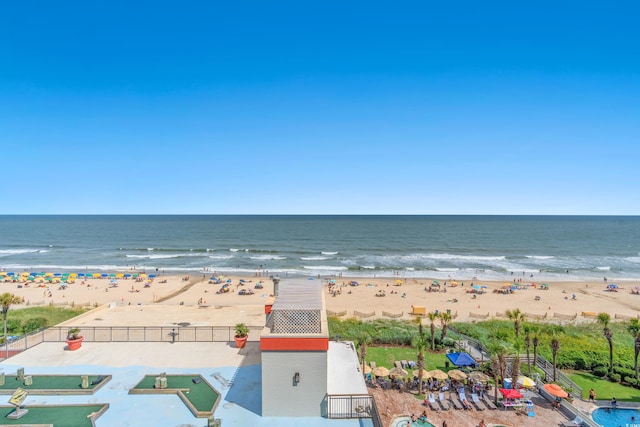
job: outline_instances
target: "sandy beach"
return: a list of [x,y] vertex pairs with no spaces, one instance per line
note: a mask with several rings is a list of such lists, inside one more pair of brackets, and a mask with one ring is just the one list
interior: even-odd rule
[[[342,316],[367,318],[384,317],[412,318],[413,307],[425,307],[426,311],[450,311],[457,322],[502,316],[505,310],[518,308],[531,318],[552,321],[593,321],[595,313],[608,312],[613,318],[624,319],[640,315],[640,295],[631,293],[640,282],[617,282],[618,290],[608,290],[605,282],[555,282],[543,287],[541,283],[527,281],[493,282],[442,282],[435,287],[431,279],[380,278],[354,279],[336,278],[320,278],[325,288],[327,309]],[[116,287],[107,279],[94,279],[78,281],[63,288],[59,284],[19,283],[1,283],[3,291],[11,292],[24,299],[24,306],[41,305],[73,305],[152,306],[156,305],[181,307],[222,307],[253,306],[262,307],[266,299],[273,291],[273,283],[268,277],[232,276],[224,277],[221,284],[210,283],[209,275],[187,276],[162,276],[152,280],[136,281],[132,279],[119,279]],[[227,280],[229,292],[219,293]],[[259,282],[263,289],[255,288]],[[301,282],[309,280],[301,277]]]

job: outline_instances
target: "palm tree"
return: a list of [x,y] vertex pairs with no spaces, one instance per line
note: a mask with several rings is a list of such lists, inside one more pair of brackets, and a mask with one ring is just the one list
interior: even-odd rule
[[423,333],[422,317],[420,316],[416,316],[413,321],[418,325],[418,331],[419,335],[422,335]]
[[520,343],[516,341],[513,347],[514,358],[512,364],[512,388],[516,386],[520,372],[520,354],[521,348]]
[[505,368],[504,361],[507,350],[503,343],[498,340],[491,340],[488,345],[487,348],[490,359],[491,369],[494,382],[494,402],[498,404],[498,390],[501,378],[504,378],[504,372]]
[[428,349],[429,345],[427,338],[424,334],[419,334],[414,337],[412,341],[412,345],[417,352],[418,364],[418,376],[419,380],[418,385],[418,395],[422,395],[422,377],[424,369],[424,352]]
[[429,312],[428,314],[428,318],[430,322],[431,342],[431,350],[435,352],[435,321],[438,317],[438,315],[434,312]]
[[520,328],[521,324],[525,319],[525,315],[521,312],[519,308],[512,310],[506,310],[505,314],[514,324],[514,328],[516,340],[516,342],[519,338]]
[[556,370],[557,358],[557,354],[560,349],[561,346],[559,341],[555,335],[554,335],[552,339],[551,340],[552,360],[553,370],[553,380],[555,383],[556,379]]
[[638,360],[640,353],[640,320],[636,318],[632,318],[628,326],[627,325],[627,330],[633,335],[634,339],[634,367],[636,381],[639,377]]
[[441,341],[443,345],[445,340],[448,328],[448,324],[451,322],[452,318],[451,314],[447,312],[441,312],[439,315],[440,320],[442,329],[441,334]]
[[526,351],[527,358],[528,372],[529,377],[531,374],[530,352],[531,342],[531,328],[529,325],[525,324],[523,328],[524,332],[524,344]]
[[356,346],[359,346],[360,352],[360,356],[362,368],[362,372],[364,376],[364,373],[366,361],[367,347],[372,341],[371,337],[367,332],[363,332],[358,335],[356,342]]
[[609,345],[609,376],[613,375],[613,339],[612,341],[613,334],[609,326],[610,321],[611,317],[608,313],[598,313],[598,321],[603,327],[603,334],[607,340]]
[[0,304],[2,308],[3,323],[4,327],[3,332],[4,332],[3,336],[5,341],[5,358],[8,358],[8,350],[7,327],[7,315],[9,310],[12,305],[21,303],[21,298],[9,292],[6,292],[0,295]]
[[537,367],[538,348],[540,341],[538,330],[536,329],[532,338],[533,350],[533,357],[534,355],[533,361],[533,365]]

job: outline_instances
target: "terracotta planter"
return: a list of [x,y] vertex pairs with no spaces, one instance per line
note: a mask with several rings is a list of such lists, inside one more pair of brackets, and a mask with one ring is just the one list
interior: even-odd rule
[[235,343],[237,348],[242,348],[245,346],[248,336],[240,337],[242,338],[236,337],[234,336]]
[[73,351],[78,349],[82,346],[83,337],[79,337],[79,338],[73,340],[71,339],[67,339],[66,342],[68,346],[68,351]]

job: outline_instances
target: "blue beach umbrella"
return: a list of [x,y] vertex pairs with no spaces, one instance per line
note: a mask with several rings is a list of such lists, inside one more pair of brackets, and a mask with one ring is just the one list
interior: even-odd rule
[[123,277],[126,278],[130,278],[131,276],[131,274],[127,273],[125,273]]
[[108,277],[108,274],[107,273],[103,273],[102,272],[101,277],[104,278]]
[[154,274],[149,274],[148,278],[149,277],[150,278],[154,278],[157,276]]

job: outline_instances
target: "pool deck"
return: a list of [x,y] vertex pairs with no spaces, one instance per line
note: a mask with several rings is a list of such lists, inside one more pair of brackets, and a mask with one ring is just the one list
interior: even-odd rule
[[102,343],[86,342],[78,351],[66,351],[64,343],[47,342],[40,344],[1,363],[0,368],[7,376],[14,375],[18,368],[25,368],[25,374],[55,375],[112,374],[112,380],[91,396],[71,395],[48,395],[28,396],[24,403],[27,408],[31,405],[56,405],[86,403],[107,403],[111,406],[96,422],[96,427],[137,426],[141,425],[195,427],[206,426],[206,419],[195,417],[177,395],[128,395],[129,391],[146,375],[154,375],[161,371],[170,374],[199,374],[208,380],[221,394],[221,401],[214,413],[215,418],[222,419],[222,426],[312,426],[350,427],[372,425],[370,420],[332,420],[320,417],[286,418],[261,417],[262,391],[259,343],[250,341],[244,349],[237,349],[233,343]]

